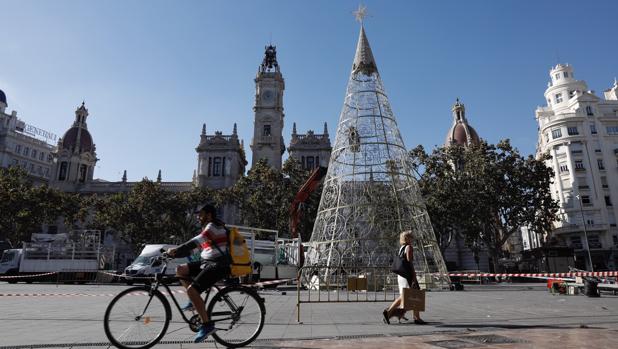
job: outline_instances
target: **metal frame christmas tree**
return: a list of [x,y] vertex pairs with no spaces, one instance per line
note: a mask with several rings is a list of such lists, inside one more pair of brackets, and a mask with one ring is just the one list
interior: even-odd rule
[[365,266],[389,266],[399,245],[399,234],[403,231],[412,230],[414,237],[415,268],[420,276],[430,273],[438,284],[449,284],[447,270],[435,237],[429,217],[410,165],[408,155],[381,79],[362,22],[355,56],[337,131],[320,203],[309,246],[307,261],[308,266],[323,266],[321,278],[328,278],[336,270]]

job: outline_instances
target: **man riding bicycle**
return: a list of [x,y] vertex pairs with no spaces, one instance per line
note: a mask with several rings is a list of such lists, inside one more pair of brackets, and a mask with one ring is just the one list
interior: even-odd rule
[[[228,239],[225,224],[216,217],[216,208],[208,203],[200,207],[195,211],[202,226],[200,234],[176,248],[168,249],[167,254],[172,257],[185,257],[190,255],[192,250],[196,248],[201,248],[200,261],[192,262],[178,266],[176,274],[182,285],[186,288],[190,303],[185,307],[186,311],[194,307],[201,319],[202,323],[195,338],[196,343],[202,342],[215,331],[214,324],[209,321],[204,302],[200,294],[207,290],[217,282],[227,277],[231,271],[227,254]],[[188,281],[190,276],[194,278],[192,283]]]

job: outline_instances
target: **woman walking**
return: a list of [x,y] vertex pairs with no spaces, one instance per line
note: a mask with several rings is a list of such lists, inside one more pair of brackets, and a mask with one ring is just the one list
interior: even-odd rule
[[[401,246],[399,250],[398,256],[405,256],[405,260],[409,263],[409,268],[410,272],[407,278],[402,276],[398,275],[399,297],[393,301],[393,302],[388,308],[383,311],[384,321],[385,323],[390,324],[390,318],[396,314],[400,319],[403,318],[406,311],[401,308],[403,301],[403,288],[409,288],[420,289],[416,276],[413,260],[413,249],[412,244],[413,236],[411,231],[405,231],[400,234],[400,244]],[[413,314],[414,324],[422,325],[427,323],[420,318],[420,312],[414,309]]]

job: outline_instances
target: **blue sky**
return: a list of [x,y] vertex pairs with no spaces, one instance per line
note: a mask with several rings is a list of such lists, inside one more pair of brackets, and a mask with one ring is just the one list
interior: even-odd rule
[[[253,132],[253,78],[262,59],[265,45],[272,39],[286,83],[284,99],[285,121],[284,139],[288,145],[293,121],[301,132],[311,129],[321,132],[324,120],[329,123],[329,131],[334,135],[353,58],[359,28],[352,15],[359,1],[57,1],[0,0],[1,36],[0,45],[0,87],[8,96],[9,110],[16,110],[20,119],[61,136],[74,121],[74,111],[84,99],[90,113],[88,123],[100,159],[94,177],[118,181],[126,168],[129,180],[155,178],[160,168],[166,181],[189,181],[198,162],[195,150],[204,121],[210,134],[217,130],[230,134],[235,121],[250,157],[249,145]],[[508,137],[524,154],[533,154],[536,142],[535,108],[543,103],[549,68],[559,62],[573,64],[576,78],[585,80],[600,96],[618,74],[616,35],[617,1],[364,1],[370,14],[364,25],[407,148],[441,145],[452,122],[450,108],[458,96],[465,104],[469,121],[482,137],[493,143]]]

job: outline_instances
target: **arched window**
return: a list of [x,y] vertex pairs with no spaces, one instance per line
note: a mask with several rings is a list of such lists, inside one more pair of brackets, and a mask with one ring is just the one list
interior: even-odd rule
[[62,181],[66,180],[68,167],[68,163],[66,162],[62,162],[60,166],[58,180]]

